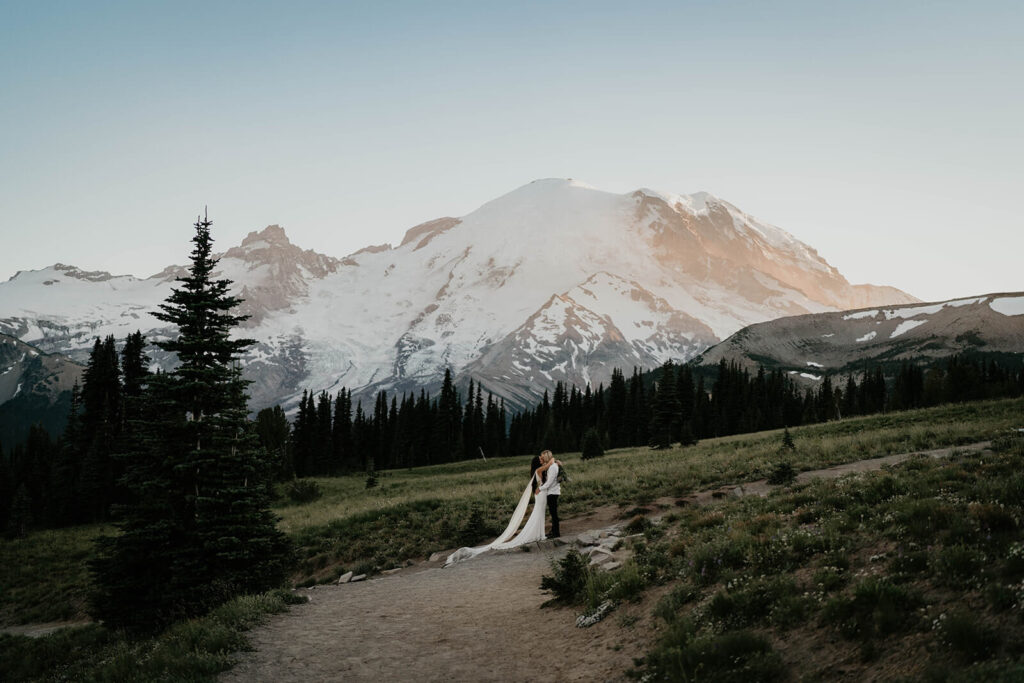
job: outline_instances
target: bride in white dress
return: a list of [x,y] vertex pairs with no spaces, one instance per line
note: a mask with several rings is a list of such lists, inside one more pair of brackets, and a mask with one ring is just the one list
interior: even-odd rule
[[[541,455],[541,466],[534,472],[534,476],[524,490],[509,522],[504,531],[493,541],[486,545],[472,548],[466,547],[461,548],[449,555],[445,563],[446,567],[463,560],[469,559],[488,550],[508,549],[545,539],[545,521],[547,492],[540,486],[544,473],[556,462],[549,451]],[[536,491],[533,510],[522,529],[519,527],[530,501],[530,494]],[[553,475],[557,478],[557,468]]]

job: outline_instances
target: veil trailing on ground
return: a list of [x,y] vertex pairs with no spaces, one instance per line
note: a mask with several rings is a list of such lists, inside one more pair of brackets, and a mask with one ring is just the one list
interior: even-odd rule
[[537,495],[532,513],[522,529],[518,529],[526,513],[534,487],[532,479],[523,492],[508,524],[503,532],[492,542],[484,546],[460,548],[447,557],[446,567],[458,562],[469,559],[489,550],[497,550],[513,548],[533,542],[545,539],[546,493],[542,492]]

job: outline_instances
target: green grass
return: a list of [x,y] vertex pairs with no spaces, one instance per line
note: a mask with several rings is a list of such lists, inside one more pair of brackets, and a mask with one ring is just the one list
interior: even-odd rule
[[[579,454],[559,455],[573,475],[560,503],[565,518],[608,504],[633,506],[667,496],[682,496],[708,487],[767,478],[778,466],[781,458],[797,472],[892,454],[967,444],[985,440],[1020,424],[1024,400],[1007,400],[947,406],[846,420],[790,430],[797,449],[780,455],[781,430],[707,440],[693,447],[653,451],[645,448],[611,450],[600,458],[581,460]],[[302,560],[298,581],[328,581],[348,569],[383,570],[436,551],[485,540],[485,533],[473,541],[460,535],[476,508],[483,514],[482,527],[494,534],[501,530],[527,482],[530,455],[470,462],[379,472],[379,486],[367,490],[363,476],[315,479],[323,496],[305,505],[283,504],[276,509],[283,527],[298,543]],[[883,488],[872,495],[876,498],[891,494]]]
[[244,632],[264,620],[267,615],[281,612],[299,600],[288,591],[280,590],[256,596],[246,596],[230,601],[205,617],[178,623],[158,636],[150,638],[132,638],[96,625],[64,629],[46,637],[30,638],[22,636],[0,635],[0,680],[60,680],[108,682],[132,681],[216,681],[218,675],[232,667],[236,653],[248,647]]
[[[1024,435],[998,437],[992,453],[961,453],[948,460],[916,459],[882,470],[784,489],[769,497],[722,502],[713,509],[686,509],[677,521],[666,525],[661,542],[671,560],[647,586],[666,581],[672,586],[653,611],[667,629],[635,674],[649,680],[688,680],[715,670],[714,680],[771,679],[778,675],[797,680],[829,680],[837,666],[849,677],[892,680],[1015,680],[1024,663],[1024,530],[1024,502],[1019,495],[1024,478]],[[751,660],[738,656],[730,666],[710,646],[732,636],[750,644],[760,663],[771,664],[760,674]],[[794,637],[802,641],[798,652],[820,652],[816,661],[790,652]]]
[[88,561],[94,555],[93,543],[97,537],[112,530],[99,524],[65,529],[38,531],[23,539],[0,541],[0,619],[0,623],[15,624],[48,622],[84,619],[89,584]]

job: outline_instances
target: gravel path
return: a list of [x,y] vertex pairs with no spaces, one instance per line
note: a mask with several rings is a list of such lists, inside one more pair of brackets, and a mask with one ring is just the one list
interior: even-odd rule
[[566,609],[543,609],[539,607],[549,596],[539,589],[540,577],[550,571],[550,560],[565,552],[565,547],[548,547],[526,552],[490,553],[445,569],[438,567],[410,570],[372,580],[337,586],[321,586],[305,591],[312,601],[295,607],[254,631],[250,640],[256,651],[243,654],[240,663],[223,677],[223,681],[423,681],[596,681],[625,680],[624,673],[646,645],[640,633],[622,643],[619,629],[603,628],[612,618],[589,629],[574,628],[575,613]]

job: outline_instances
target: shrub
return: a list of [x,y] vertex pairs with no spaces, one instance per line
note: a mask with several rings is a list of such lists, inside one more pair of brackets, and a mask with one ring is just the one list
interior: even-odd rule
[[688,582],[675,585],[670,592],[661,599],[655,608],[654,615],[669,623],[674,621],[681,607],[695,600],[699,595],[698,589]]
[[297,504],[304,504],[319,499],[323,493],[316,481],[309,479],[295,479],[284,485],[284,492],[290,501]]
[[459,531],[459,543],[465,546],[470,546],[474,545],[478,542],[487,538],[492,535],[490,530],[479,507],[474,505],[471,510],[469,515]]
[[740,544],[728,539],[722,539],[717,541],[700,546],[691,553],[687,567],[695,582],[701,585],[709,585],[717,581],[723,570],[741,568],[745,566],[746,560],[745,544]]
[[845,586],[848,581],[847,573],[838,567],[832,566],[825,566],[820,569],[813,575],[812,580],[815,586],[819,587],[824,592],[831,592]]
[[912,500],[901,506],[896,515],[896,521],[905,527],[910,537],[920,541],[931,541],[938,532],[947,528],[953,516],[953,511],[949,506],[936,499]]
[[586,430],[582,438],[581,447],[581,459],[586,460],[596,457],[602,456],[604,452],[601,442],[601,438],[596,428],[592,427]]
[[966,588],[976,581],[985,561],[983,554],[977,549],[962,545],[956,545],[941,548],[936,554],[933,564],[937,578],[940,583],[954,588]]
[[544,575],[539,588],[550,592],[554,595],[553,599],[545,603],[545,607],[559,602],[567,604],[580,604],[586,597],[586,589],[591,573],[588,564],[588,560],[576,550],[572,549],[563,557],[559,560],[552,562],[553,576]]
[[973,503],[968,506],[968,514],[977,521],[983,530],[999,533],[1016,531],[1017,523],[1011,511],[1003,505],[992,504]]
[[794,452],[796,449],[795,443],[790,432],[786,426],[783,433],[780,448],[780,452]]
[[825,623],[834,625],[848,638],[870,639],[877,636],[886,635],[899,631],[909,624],[915,610],[921,603],[920,597],[906,589],[887,580],[870,577],[856,586],[852,596],[838,596],[825,604],[821,617]]
[[993,629],[988,628],[975,621],[973,617],[963,612],[956,612],[952,614],[943,616],[936,620],[935,624],[942,642],[949,646],[967,661],[974,662],[991,657],[999,644],[999,634]]
[[891,572],[899,578],[908,577],[913,575],[920,574],[927,571],[929,566],[927,551],[921,550],[912,550],[905,552],[901,551],[889,562],[889,568]]
[[768,483],[774,485],[785,485],[793,482],[796,478],[796,473],[792,465],[786,462],[782,462],[775,465],[772,471],[767,478]]
[[786,666],[769,641],[762,636],[746,631],[735,631],[716,636],[692,636],[692,627],[683,624],[671,631],[656,651],[648,657],[644,680],[658,680],[687,681],[704,680],[725,683],[748,683],[752,681],[769,682],[787,678]]
[[585,601],[588,607],[595,608],[607,600],[616,603],[628,600],[638,601],[647,586],[647,582],[639,566],[634,562],[630,562],[614,572],[589,572],[585,589]]
[[641,514],[635,516],[625,525],[624,530],[630,534],[634,534],[643,533],[652,526],[652,524],[649,519]]
[[906,493],[906,486],[891,475],[871,478],[868,484],[860,490],[857,496],[860,501],[874,505],[893,498],[902,494]]
[[716,593],[708,604],[706,614],[729,629],[753,626],[769,618],[772,610],[782,599],[796,595],[799,591],[796,584],[791,577],[776,576],[769,578],[761,578],[747,581],[740,577],[730,582],[725,589]]

